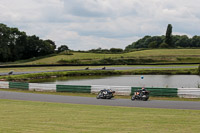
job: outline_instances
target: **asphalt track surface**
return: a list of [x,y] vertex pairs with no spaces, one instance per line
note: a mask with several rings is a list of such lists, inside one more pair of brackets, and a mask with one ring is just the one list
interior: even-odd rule
[[185,109],[196,110],[200,110],[200,102],[180,101],[170,101],[160,100],[140,101],[132,101],[128,99],[113,99],[109,100],[103,99],[97,99],[93,97],[87,97],[69,96],[51,95],[43,94],[23,93],[19,92],[1,91],[0,92],[0,99],[8,99],[17,100],[36,101],[46,102],[61,103],[79,104],[96,105],[113,106],[130,107],[134,107],[151,108],[155,108],[174,109]]
[[[98,68],[100,69],[90,69],[90,68],[87,70],[127,70],[142,69],[160,69],[160,68],[164,69],[167,68],[165,69],[170,68],[197,68],[197,66],[171,66],[159,67],[155,66],[151,67],[152,66],[145,66],[147,67],[143,66],[140,66],[136,67],[106,67],[106,69]],[[71,71],[84,71],[82,70],[88,71],[85,69],[74,69],[72,70],[60,70],[44,71],[34,71],[18,72],[13,72],[12,75],[16,75],[27,74],[37,73],[48,72],[56,72]],[[8,73],[0,73],[0,76],[10,75]]]

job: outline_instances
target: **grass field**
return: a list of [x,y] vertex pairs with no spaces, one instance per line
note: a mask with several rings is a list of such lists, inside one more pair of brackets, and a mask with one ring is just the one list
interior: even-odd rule
[[200,110],[186,110],[164,109],[135,108],[125,107],[100,106],[88,105],[82,105],[54,103],[36,102],[27,101],[5,100],[0,100],[0,120],[1,118],[0,127],[0,132],[3,133],[58,133],[66,132],[77,133],[89,132],[90,133],[103,133],[101,132],[118,133],[139,132],[146,133],[167,133],[171,132],[176,133],[186,133],[190,132],[195,133],[199,133],[200,129]]
[[57,64],[59,60],[80,60],[82,63],[87,62],[97,61],[103,59],[107,58],[118,59],[139,59],[141,58],[146,59],[161,60],[171,62],[180,62],[178,63],[185,62],[192,63],[196,62],[200,62],[200,49],[155,49],[153,50],[145,50],[132,52],[120,54],[104,54],[86,53],[74,52],[73,55],[58,55],[44,58],[33,61],[28,61],[25,63],[19,62],[17,63],[24,64]]

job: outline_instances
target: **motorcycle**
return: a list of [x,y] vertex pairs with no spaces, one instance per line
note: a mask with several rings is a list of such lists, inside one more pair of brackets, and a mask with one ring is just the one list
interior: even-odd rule
[[95,97],[98,99],[110,99],[114,97],[114,95],[115,91],[113,91],[110,89],[103,89],[105,90],[101,90],[99,91],[97,96]]
[[138,92],[137,90],[131,98],[132,101],[137,100],[147,101],[149,98],[149,96],[150,92],[145,90],[146,91],[140,90],[138,90]]

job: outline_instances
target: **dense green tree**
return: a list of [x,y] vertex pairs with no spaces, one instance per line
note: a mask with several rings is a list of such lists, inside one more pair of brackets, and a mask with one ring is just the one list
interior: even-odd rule
[[42,53],[46,55],[54,53],[54,51],[56,48],[56,47],[55,43],[51,40],[46,40],[42,42],[41,51]]
[[6,25],[2,24],[0,24],[0,61],[9,61],[11,57],[11,54],[9,46],[9,35],[10,31]]
[[170,47],[174,46],[172,44],[172,25],[170,24],[168,24],[166,32],[165,43],[167,43]]
[[62,46],[58,47],[58,51],[57,52],[59,53],[70,49],[68,47],[67,45],[60,45]]
[[191,40],[191,44],[190,47],[200,47],[200,36],[195,36],[197,35],[193,36]]
[[54,53],[56,46],[54,42],[50,40],[45,40],[45,41],[34,35],[32,36],[27,36],[25,32],[22,32],[20,31],[16,28],[10,28],[3,24],[0,24],[0,62],[11,61],[19,60],[22,59],[26,59],[34,57],[41,56],[49,54]]
[[111,48],[110,51],[112,53],[122,53],[123,51],[123,49],[119,48]]
[[134,43],[133,43],[135,48],[148,48],[148,45],[149,41],[146,41],[152,37],[150,36],[145,36],[141,39],[140,39]]
[[178,40],[174,43],[176,47],[188,47],[190,44],[190,40],[187,35],[182,35],[184,36],[179,36]]
[[127,51],[131,49],[146,48],[148,48],[150,43],[152,42],[156,42],[156,47],[158,48],[160,44],[164,41],[165,37],[163,36],[152,36],[154,37],[148,36],[147,36],[143,37],[144,38],[137,40],[139,41],[134,42],[126,47],[125,50]]
[[157,43],[158,42],[154,41],[150,43],[149,42],[148,48],[157,48]]
[[166,43],[164,42],[160,44],[159,48],[169,48],[169,45]]
[[[165,39],[166,41],[165,36],[146,36],[141,39],[137,40],[139,41],[134,42],[126,47],[125,50],[126,51],[131,51],[131,49],[146,48],[153,48],[151,47],[157,48],[171,48],[173,46],[174,48],[178,48],[182,47],[183,48],[188,47],[186,48],[193,47],[199,47],[200,49],[200,36],[194,36],[191,38],[190,38],[186,35],[172,35],[171,38],[171,44],[172,44],[171,46],[166,43],[165,41]],[[153,47],[152,44],[150,46],[150,42],[151,44],[153,41],[154,43]],[[155,42],[157,43],[156,47],[155,46]]]

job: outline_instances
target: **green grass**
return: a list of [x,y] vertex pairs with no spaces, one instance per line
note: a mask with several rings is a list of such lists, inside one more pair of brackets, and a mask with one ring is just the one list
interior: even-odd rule
[[[15,72],[19,72],[34,71],[46,71],[61,70],[65,70],[80,69],[86,69],[84,68],[89,67],[91,69],[100,69],[104,67],[105,66],[57,66],[55,67],[22,67],[6,68],[2,68],[0,69],[0,73],[7,73],[11,71],[12,69]],[[105,67],[108,67],[106,68],[111,67],[133,67],[135,69],[138,67],[155,67],[155,65],[109,65]],[[169,67],[184,66],[191,66],[191,68],[194,66],[196,66],[197,69],[198,67],[197,63],[192,65],[156,65],[156,67]]]
[[0,117],[1,121],[0,124],[0,132],[5,133],[60,133],[64,132],[77,133],[87,132],[92,133],[103,133],[101,132],[118,133],[139,132],[146,133],[167,133],[171,132],[176,133],[186,133],[190,132],[195,133],[199,133],[200,129],[200,110],[187,110],[165,109],[134,108],[126,107],[99,106],[91,105],[81,105],[56,103],[38,102],[25,101],[7,100],[0,100]]
[[[25,63],[20,63],[23,64],[56,64],[61,60],[71,61],[76,60],[81,60],[82,63],[86,62],[90,63],[93,61],[97,61],[97,62],[102,59],[108,58],[117,59],[138,59],[140,62],[140,59],[151,59],[155,61],[157,60],[163,62],[174,62],[184,63],[182,62],[191,63],[199,63],[200,61],[200,49],[156,49],[152,50],[148,50],[138,51],[120,54],[104,54],[86,53],[74,52],[73,55],[57,55],[39,59],[37,60],[31,61],[31,60]],[[16,62],[17,63],[20,61]]]

